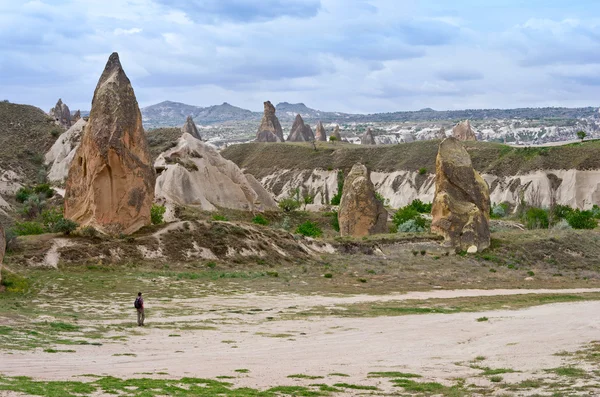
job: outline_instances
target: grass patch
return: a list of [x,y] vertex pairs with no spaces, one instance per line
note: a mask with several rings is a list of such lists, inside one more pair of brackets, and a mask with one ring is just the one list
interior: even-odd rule
[[487,317],[480,317],[475,320],[478,322],[485,322],[489,320],[489,318]]
[[301,374],[295,374],[287,376],[288,378],[299,379],[312,379],[310,380],[318,379],[322,379],[325,377],[323,376],[317,376]]
[[374,386],[368,386],[352,384],[344,383],[337,383],[332,386],[346,389],[361,390],[380,390],[376,387]]
[[588,377],[587,372],[583,369],[571,366],[566,366],[562,367],[559,367],[551,369],[544,370],[549,373],[553,373],[561,376],[573,378],[583,378]]
[[381,378],[421,378],[421,375],[409,373],[399,372],[369,372],[368,377]]

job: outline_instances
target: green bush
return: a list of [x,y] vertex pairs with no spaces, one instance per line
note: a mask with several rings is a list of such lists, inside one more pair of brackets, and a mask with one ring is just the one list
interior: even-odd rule
[[282,200],[278,203],[278,206],[285,212],[292,212],[299,208],[300,207],[300,203],[296,200],[295,199],[290,197],[291,198],[286,198]]
[[16,222],[14,226],[13,225],[12,230],[17,236],[32,235],[37,235],[42,234],[46,232],[46,228],[41,223],[32,221],[26,221],[24,222]]
[[82,236],[90,238],[94,238],[97,237],[98,233],[98,232],[94,227],[90,226],[86,226],[81,229],[80,232]]
[[570,207],[566,205],[557,205],[553,208],[552,213],[555,219],[567,219],[567,217],[573,213],[573,209]]
[[322,231],[318,225],[317,224],[310,221],[307,221],[300,225],[299,225],[296,231],[297,234],[301,234],[305,236],[312,237],[319,237],[322,235]]
[[344,183],[344,175],[342,171],[338,171],[338,190],[336,194],[332,197],[331,202],[330,200],[331,205],[339,205],[340,203],[343,191]]
[[399,209],[394,215],[393,219],[393,223],[398,227],[398,231],[400,231],[400,225],[404,224],[410,220],[414,220],[415,224],[420,227],[424,229],[425,228],[426,220],[420,214],[416,209],[410,205]]
[[212,217],[213,220],[218,221],[228,221],[228,220],[227,216],[219,214],[214,214]]
[[54,196],[55,192],[53,188],[47,183],[43,183],[34,187],[33,191],[37,194],[39,194],[46,197],[46,198],[50,198]]
[[260,215],[256,215],[252,220],[253,223],[255,224],[264,225],[268,225],[269,223],[269,222],[266,218],[259,214]]
[[57,224],[63,217],[63,209],[59,207],[54,207],[49,209],[42,211],[41,215],[43,224],[48,230],[52,230],[55,224]]
[[26,187],[22,187],[17,190],[15,197],[16,201],[20,203],[24,203],[29,197],[33,193],[32,189]]
[[592,211],[588,210],[583,210],[575,209],[568,215],[566,219],[571,227],[575,229],[593,229],[597,227],[597,222]]
[[419,224],[416,219],[411,219],[397,226],[397,232],[405,232],[405,233],[409,232],[413,233],[422,232],[425,230],[424,225]]
[[600,219],[600,207],[597,205],[593,205],[593,208],[591,210],[593,215],[595,219]]
[[13,293],[24,293],[28,291],[29,287],[29,280],[15,273],[10,272],[5,269],[1,270],[1,285],[6,288],[6,292]]
[[33,219],[37,217],[42,211],[45,205],[45,201],[41,200],[39,195],[32,194],[24,201],[22,211],[23,216],[29,219]]
[[413,208],[420,213],[430,213],[432,209],[432,203],[425,203],[420,200],[421,199],[414,199],[409,206]]
[[52,231],[56,233],[62,233],[66,235],[70,235],[70,233],[76,230],[79,225],[75,222],[69,219],[62,218],[56,222],[53,226]]
[[547,229],[549,226],[549,222],[548,211],[542,208],[530,207],[525,213],[523,218],[523,222],[528,229]]
[[164,215],[166,211],[165,207],[161,205],[154,204],[151,208],[151,223],[155,225],[162,224],[164,221]]
[[340,230],[339,220],[338,216],[338,212],[332,211],[334,212],[329,213],[332,218],[331,223],[332,228],[337,232],[341,231]]
[[419,175],[425,175],[427,173],[427,169],[423,167],[424,168],[420,168],[418,172],[419,172]]

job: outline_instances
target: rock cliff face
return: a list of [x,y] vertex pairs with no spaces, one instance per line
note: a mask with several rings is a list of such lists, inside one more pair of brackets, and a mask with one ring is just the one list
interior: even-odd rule
[[87,123],[84,119],[79,119],[71,128],[59,136],[59,137],[50,150],[45,156],[45,163],[50,169],[48,173],[48,179],[52,182],[60,184],[64,183],[67,178],[70,166],[81,141],[81,135]]
[[84,130],[82,140],[69,170],[66,186],[65,205],[65,217],[85,226],[89,225],[109,234],[130,234],[150,223],[150,211],[154,198],[154,188],[155,178],[139,108],[132,86],[121,66],[117,52],[110,56],[94,93],[89,120]]
[[458,123],[452,130],[452,136],[457,139],[461,141],[476,141],[477,137],[471,127],[469,120],[467,120]]
[[305,124],[301,116],[299,113],[296,117],[287,140],[291,142],[309,142],[315,140],[314,135],[312,130],[309,126]]
[[256,137],[256,141],[261,142],[283,142],[284,140],[283,132],[280,123],[275,114],[275,107],[268,101],[264,103],[264,113]]
[[339,125],[336,125],[332,134],[330,135],[334,137],[335,137],[336,141],[341,142],[342,140],[342,138],[340,132]]
[[490,198],[487,184],[484,180],[473,168],[469,154],[457,139],[451,137],[446,139],[440,144],[436,164],[436,188],[432,211],[432,221],[431,232],[445,237],[445,244],[458,250],[470,252],[478,252],[490,246],[489,218],[490,210]]
[[199,140],[202,140],[199,132],[193,120],[192,116],[188,116],[185,123],[182,128],[182,132],[183,134],[187,133],[191,135],[195,138]]
[[368,128],[361,138],[361,144],[364,145],[374,145],[377,143],[376,142],[373,136],[371,128]]
[[327,137],[325,129],[321,121],[320,120],[317,124],[315,138],[316,141],[327,141]]
[[50,115],[55,118],[56,123],[64,127],[64,128],[68,128],[72,125],[71,122],[71,114],[69,109],[67,105],[62,102],[62,99],[59,99],[55,107],[50,110]]
[[202,210],[213,211],[219,207],[252,211],[258,210],[277,209],[277,204],[266,190],[252,178],[250,179],[232,162],[223,158],[215,148],[196,139],[186,132],[179,140],[177,146],[159,155],[154,165],[158,175],[155,189],[157,200],[169,205],[187,205],[196,206]]
[[368,169],[363,164],[355,164],[345,180],[338,215],[341,236],[350,236],[359,237],[386,232],[387,212],[381,202],[375,195],[375,190],[370,178]]

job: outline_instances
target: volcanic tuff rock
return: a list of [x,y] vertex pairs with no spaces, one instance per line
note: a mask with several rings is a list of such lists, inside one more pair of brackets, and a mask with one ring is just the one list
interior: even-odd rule
[[317,124],[315,138],[316,141],[327,141],[327,137],[325,129],[321,121],[320,120]]
[[445,129],[444,127],[441,127],[439,131],[436,134],[436,138],[438,139],[442,139],[442,140],[446,138],[446,134]]
[[384,207],[382,202],[376,197],[375,190],[370,178],[370,174],[366,166],[359,164],[355,164],[345,180],[338,215],[341,236],[349,236],[360,237],[373,234],[386,232],[387,212]]
[[78,223],[82,226],[93,226],[103,232],[114,234],[130,234],[150,223],[150,211],[154,198],[155,175],[152,165],[145,133],[142,124],[141,114],[130,81],[123,70],[117,53],[113,53],[109,58],[95,90],[88,123],[85,127],[82,140],[70,168],[66,185],[65,206],[65,217]]
[[339,125],[336,125],[332,134],[330,135],[334,137],[335,137],[337,141],[342,141],[342,139],[340,133]]
[[368,128],[361,138],[361,144],[364,145],[374,145],[377,143],[376,142],[373,136],[371,128]]
[[73,114],[72,118],[72,122],[73,124],[77,122],[80,118],[81,120],[81,114],[80,110],[78,110]]
[[308,142],[314,140],[314,135],[312,130],[309,126],[305,124],[299,113],[296,117],[287,140],[293,142]]
[[165,203],[168,207],[174,205],[192,205],[208,211],[216,210],[220,207],[252,211],[256,210],[277,209],[277,204],[271,196],[255,179],[251,180],[232,162],[223,158],[215,148],[194,138],[190,134],[184,133],[178,141],[177,146],[159,155],[154,165],[158,175],[156,182],[156,199]]
[[465,120],[456,124],[452,131],[452,136],[457,139],[461,141],[476,141],[477,137],[471,127],[469,120]]
[[275,108],[269,100],[264,103],[264,113],[256,137],[256,141],[261,142],[283,142],[284,140],[282,128],[278,119],[275,114]]
[[450,137],[440,143],[436,163],[436,187],[432,210],[432,221],[431,232],[443,236],[445,240],[445,244],[461,251],[474,252],[480,251],[490,246],[489,216],[490,212],[490,198],[488,186],[481,176],[474,170],[469,154],[460,142],[456,138]]
[[70,166],[81,141],[81,135],[87,123],[84,119],[80,119],[68,130],[60,135],[50,150],[45,156],[45,164],[50,167],[48,174],[48,179],[53,182],[63,183],[67,178]]
[[192,116],[188,116],[184,125],[182,128],[182,132],[183,134],[187,133],[191,135],[195,138],[201,141],[201,137],[199,132],[193,120]]
[[67,105],[62,102],[62,98],[61,100],[60,97],[55,107],[50,110],[50,114],[55,120],[58,124],[68,129],[72,124],[70,111]]

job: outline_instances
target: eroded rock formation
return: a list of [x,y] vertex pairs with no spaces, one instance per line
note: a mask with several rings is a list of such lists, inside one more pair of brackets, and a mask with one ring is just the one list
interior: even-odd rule
[[50,115],[55,119],[56,123],[64,127],[65,128],[69,128],[72,124],[71,114],[69,109],[67,105],[62,102],[62,98],[61,100],[60,97],[57,103],[50,111]]
[[3,260],[5,252],[6,244],[6,240],[4,231],[2,226],[0,223],[0,281],[1,283],[2,277],[1,273]]
[[159,155],[154,165],[158,175],[156,182],[156,197],[159,202],[163,202],[168,205],[187,205],[196,206],[203,210],[212,211],[219,207],[253,211],[277,208],[277,204],[268,192],[252,177],[252,181],[232,162],[223,158],[213,146],[202,142],[185,132],[178,141],[177,146]]
[[335,137],[336,141],[340,142],[342,141],[342,137],[341,137],[339,125],[336,125],[332,134],[330,135],[334,137]]
[[316,141],[327,141],[327,137],[325,129],[321,121],[320,120],[317,124],[315,138]]
[[452,136],[457,139],[461,141],[476,141],[477,137],[471,127],[469,120],[465,120],[456,124],[452,131]]
[[79,120],[81,119],[81,114],[80,110],[77,110],[73,115],[71,120],[73,125]]
[[366,132],[362,135],[361,140],[361,144],[364,145],[374,145],[377,143],[376,142],[372,133],[372,132],[371,128],[368,128]]
[[441,127],[439,131],[436,134],[436,138],[442,140],[446,138],[446,132],[444,127]]
[[87,123],[84,119],[79,119],[76,123],[59,137],[45,156],[45,163],[50,169],[48,173],[48,179],[53,182],[59,183],[63,183],[67,178],[70,166],[81,141],[81,136]]
[[283,142],[284,140],[283,132],[280,123],[275,114],[276,109],[269,100],[264,103],[264,113],[257,133],[256,140],[258,142]]
[[309,142],[315,139],[313,132],[309,125],[305,124],[299,113],[297,115],[293,124],[289,135],[287,140],[291,142]]
[[370,178],[370,174],[366,166],[359,164],[355,164],[345,180],[338,215],[341,236],[349,236],[360,237],[373,234],[386,232],[387,212],[384,207],[382,202],[376,197],[374,186]]
[[490,212],[490,198],[488,186],[481,176],[473,168],[470,156],[461,143],[455,137],[448,137],[440,144],[436,161],[436,187],[432,210],[432,221],[431,232],[445,237],[445,244],[461,251],[478,252],[490,246],[489,216]]
[[183,134],[187,133],[191,135],[195,138],[201,141],[201,137],[196,125],[195,124],[193,120],[192,116],[188,116],[185,123],[182,128],[182,132]]
[[155,177],[139,107],[130,81],[123,70],[117,52],[110,56],[95,90],[89,120],[84,129],[82,141],[71,164],[66,184],[65,207],[65,217],[78,223],[82,226],[92,226],[103,232],[111,234],[129,234],[150,223],[150,211],[154,198]]

